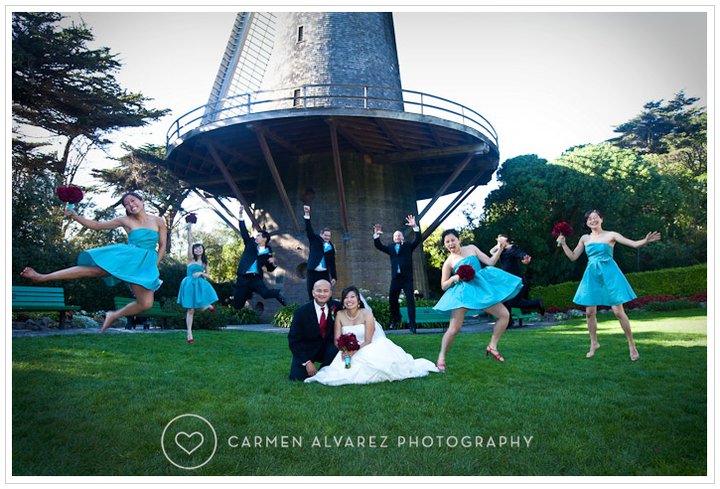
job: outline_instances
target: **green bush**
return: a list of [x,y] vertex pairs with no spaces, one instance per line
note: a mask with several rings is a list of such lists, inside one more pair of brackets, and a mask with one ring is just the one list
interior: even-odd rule
[[[215,312],[196,310],[194,316],[193,325],[193,329],[203,329],[216,330],[229,325],[246,324],[256,324],[260,322],[259,317],[256,312],[248,308],[244,308],[238,311],[230,307],[216,304]],[[175,329],[184,329],[186,326],[186,309],[171,298],[163,298],[161,302],[163,310],[178,313],[176,317],[168,317],[166,323],[168,328]]]
[[[705,292],[707,288],[707,264],[687,267],[632,273],[625,275],[638,297],[662,295],[672,295],[682,297],[687,297],[699,292]],[[565,309],[576,306],[572,301],[578,286],[580,282],[566,282],[558,284],[531,288],[531,297],[543,297],[545,307],[557,307],[561,309]]]
[[371,299],[367,301],[369,306],[372,308],[373,315],[378,322],[385,327],[389,325],[390,321],[390,312],[389,303],[385,300]]
[[285,328],[289,328],[291,323],[294,312],[300,305],[294,303],[283,307],[278,310],[273,317],[271,324],[276,327]]
[[651,311],[671,311],[678,310],[691,309],[700,307],[698,303],[694,302],[684,299],[680,299],[663,302],[650,302],[644,306],[645,309]]

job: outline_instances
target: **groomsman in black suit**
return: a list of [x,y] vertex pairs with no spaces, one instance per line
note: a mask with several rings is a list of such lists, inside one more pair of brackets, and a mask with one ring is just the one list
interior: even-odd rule
[[331,363],[338,352],[334,339],[334,329],[335,313],[340,307],[340,302],[332,299],[332,290],[331,285],[327,280],[321,279],[315,283],[312,290],[313,300],[295,310],[288,335],[288,344],[293,356],[292,358],[289,379],[301,381],[316,374],[318,369],[314,362],[320,362],[322,367]]
[[239,226],[245,246],[237,270],[237,278],[234,291],[233,308],[241,309],[251,297],[254,292],[266,299],[275,297],[281,305],[286,306],[286,300],[280,289],[268,289],[263,280],[263,267],[270,273],[276,268],[275,259],[271,247],[267,245],[271,235],[265,231],[259,232],[254,239],[249,236],[244,220],[244,211],[241,205],[239,213]]
[[335,248],[331,240],[331,230],[327,227],[322,229],[320,234],[316,234],[313,229],[310,218],[310,206],[304,204],[304,216],[306,231],[309,241],[309,255],[307,263],[307,288],[309,299],[313,299],[313,286],[316,281],[322,279],[326,280],[334,287],[337,279],[337,275],[335,261]]
[[413,335],[416,331],[412,255],[413,251],[422,242],[422,237],[414,216],[410,215],[406,217],[406,225],[411,226],[416,236],[410,244],[406,243],[403,233],[398,230],[393,233],[393,245],[386,246],[379,240],[382,233],[382,227],[379,223],[374,226],[374,244],[377,249],[389,255],[391,264],[391,281],[389,293],[389,298],[391,321],[391,328],[399,326],[401,319],[399,307],[399,300],[400,290],[404,291],[406,297],[409,322],[408,326]]

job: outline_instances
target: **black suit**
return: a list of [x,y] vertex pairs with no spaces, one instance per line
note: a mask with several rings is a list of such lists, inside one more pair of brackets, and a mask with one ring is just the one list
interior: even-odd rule
[[[318,280],[324,279],[329,282],[333,279],[337,280],[336,266],[335,261],[335,247],[332,242],[328,243],[333,247],[326,252],[324,249],[324,241],[321,236],[314,232],[310,219],[305,218],[306,231],[309,241],[309,254],[307,264],[307,289],[310,300],[313,300],[312,291],[314,283]],[[326,271],[316,271],[315,269],[324,257]]]
[[308,377],[306,367],[302,365],[308,361],[321,362],[322,366],[329,365],[337,354],[338,350],[334,343],[334,311],[340,309],[340,302],[331,299],[326,306],[328,319],[324,338],[320,333],[318,317],[316,313],[314,300],[301,306],[295,310],[288,335],[288,344],[293,356],[291,361],[290,380],[303,380]]
[[[233,307],[241,309],[252,296],[254,291],[264,298],[278,298],[280,295],[280,289],[268,289],[263,280],[263,267],[270,273],[277,267],[268,261],[272,254],[272,250],[270,246],[266,246],[269,253],[258,256],[258,251],[256,241],[250,237],[244,222],[241,222],[239,227],[245,246],[237,270],[237,278],[234,292]],[[250,273],[249,269],[256,260],[257,262],[258,273]]]
[[505,271],[521,278],[523,283],[523,287],[518,295],[504,303],[508,310],[514,307],[524,309],[541,309],[541,299],[529,299],[529,285],[522,271],[521,267],[522,259],[529,255],[513,245],[504,249],[500,257],[501,268]]
[[381,241],[379,236],[374,239],[374,244],[377,249],[389,255],[391,264],[391,283],[389,293],[390,314],[392,323],[400,324],[401,318],[399,307],[399,300],[400,290],[404,291],[407,302],[408,316],[409,322],[408,326],[414,332],[416,328],[415,317],[415,306],[413,280],[413,273],[412,254],[414,250],[421,242],[422,238],[421,233],[417,230],[413,241],[409,243],[403,242],[397,252],[394,242],[388,245],[384,245]]

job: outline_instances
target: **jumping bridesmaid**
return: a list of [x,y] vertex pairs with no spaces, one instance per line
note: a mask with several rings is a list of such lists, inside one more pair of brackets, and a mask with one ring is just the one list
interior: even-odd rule
[[59,280],[70,280],[87,277],[102,277],[107,285],[111,286],[121,282],[127,282],[136,299],[117,311],[108,311],[100,331],[101,334],[116,320],[122,317],[137,315],[151,308],[154,301],[154,293],[161,285],[158,266],[165,254],[166,246],[166,225],[164,219],[146,213],[142,197],[134,192],[128,192],[120,199],[128,215],[107,221],[96,221],[79,216],[74,210],[67,208],[65,212],[69,218],[92,230],[106,230],[121,227],[128,233],[128,244],[118,244],[87,250],[80,253],[76,266],[44,274],[39,273],[29,266],[21,272],[21,276],[35,282],[43,282]]
[[572,261],[577,260],[584,250],[588,257],[588,264],[572,302],[586,307],[586,318],[591,344],[586,357],[592,358],[600,346],[597,336],[597,305],[606,305],[611,307],[623,330],[628,342],[630,357],[632,361],[638,360],[639,356],[632,334],[629,320],[624,310],[623,304],[637,297],[630,285],[613,258],[614,245],[618,243],[635,248],[639,248],[662,238],[659,232],[649,232],[644,239],[635,241],[624,237],[620,233],[602,230],[603,216],[600,211],[593,209],[584,214],[585,226],[591,232],[581,237],[575,249],[571,251],[564,236],[560,235],[557,239],[566,255]]
[[204,247],[201,243],[192,244],[191,233],[191,224],[187,223],[188,254],[187,275],[180,284],[177,302],[187,309],[186,317],[187,335],[187,343],[193,343],[192,327],[195,309],[216,311],[212,303],[218,300],[218,296],[212,286],[206,279],[210,277],[208,273],[208,263]]

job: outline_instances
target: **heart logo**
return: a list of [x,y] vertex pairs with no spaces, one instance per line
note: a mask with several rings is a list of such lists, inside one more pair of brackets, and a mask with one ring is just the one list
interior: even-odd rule
[[[175,437],[175,444],[181,449],[188,455],[190,455],[203,445],[204,441],[204,436],[199,432],[194,432],[190,434],[183,432],[178,432]],[[199,437],[199,439],[196,443],[196,437]]]

